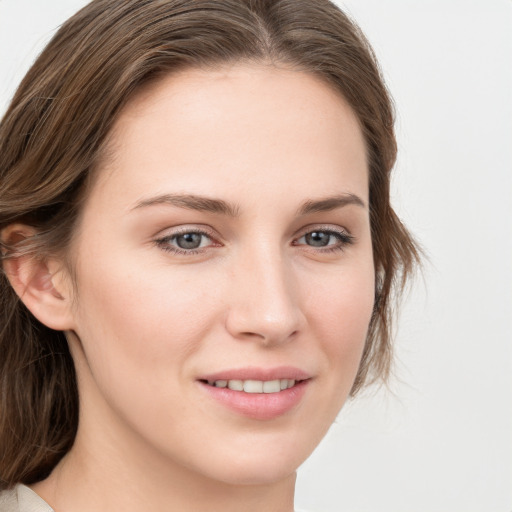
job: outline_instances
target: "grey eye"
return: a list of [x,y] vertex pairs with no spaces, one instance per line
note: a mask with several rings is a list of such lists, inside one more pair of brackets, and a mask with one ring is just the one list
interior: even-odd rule
[[156,240],[155,241],[158,247],[166,251],[176,254],[185,255],[189,254],[190,255],[194,254],[200,250],[209,248],[216,245],[213,239],[208,233],[200,231],[192,230],[188,231],[184,230],[183,231],[168,235]]
[[306,244],[315,247],[324,247],[328,245],[332,240],[337,241],[333,234],[329,232],[323,231],[313,231],[313,232],[306,234],[304,238]]
[[173,237],[176,245],[182,249],[196,249],[202,246],[204,237],[206,238],[204,234],[199,233],[195,233],[191,232],[192,233],[186,233],[178,235]]
[[344,232],[326,229],[322,230],[318,229],[309,232],[305,234],[296,241],[294,245],[303,245],[315,248],[324,249],[327,251],[334,250],[342,250],[347,246],[353,243],[354,237],[348,233]]

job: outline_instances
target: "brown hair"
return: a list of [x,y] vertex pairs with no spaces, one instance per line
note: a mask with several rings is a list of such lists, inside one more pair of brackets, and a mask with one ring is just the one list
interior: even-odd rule
[[[287,64],[315,75],[332,85],[348,101],[360,121],[369,155],[370,211],[376,281],[375,307],[364,352],[352,395],[370,381],[388,376],[391,357],[391,311],[393,290],[400,290],[419,256],[415,244],[389,205],[389,179],[396,155],[392,105],[371,48],[358,27],[329,0],[94,0],[62,26],[22,81],[0,125],[0,230],[17,221],[35,226],[37,233],[24,248],[2,245],[3,260],[22,250],[40,258],[53,251],[66,251],[75,226],[88,175],[101,158],[101,150],[118,113],[137,89],[180,67],[202,67],[241,60]],[[0,275],[0,489],[18,482],[31,483],[46,477],[73,444],[78,422],[78,395],[73,363],[64,334],[45,327],[31,315],[13,291],[4,273]]]

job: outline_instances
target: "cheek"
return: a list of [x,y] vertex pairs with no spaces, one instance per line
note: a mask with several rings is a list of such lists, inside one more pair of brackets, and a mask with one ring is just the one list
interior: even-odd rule
[[365,343],[374,305],[375,286],[373,262],[371,258],[366,258],[350,268],[339,270],[329,279],[325,279],[309,297],[310,325],[312,330],[316,333],[323,352],[326,356],[326,366],[330,369],[324,374],[332,376],[333,382],[337,380],[341,390],[350,388],[357,372]]
[[[83,269],[78,306],[80,329],[77,333],[82,341],[83,355],[76,368],[81,367],[83,377],[81,391],[92,408],[103,410],[103,404],[108,404],[108,409],[116,411],[123,424],[138,432],[150,433],[162,450],[166,449],[166,440],[170,433],[179,437],[179,425],[175,424],[175,416],[194,417],[192,405],[182,397],[187,396],[188,388],[184,387],[189,370],[187,363],[204,345],[208,331],[217,316],[216,301],[204,287],[198,287],[186,275],[171,273],[164,267],[152,271],[131,262],[109,265],[105,262],[101,269]],[[89,414],[89,421],[94,421],[98,414]],[[140,269],[132,274],[128,267]]]
[[199,349],[206,330],[216,314],[215,305],[217,301],[207,291],[204,286],[199,286],[185,274],[171,273],[164,267],[149,269],[140,262],[109,262],[104,258],[101,270],[85,266],[80,274],[78,310],[80,334],[89,363],[103,373],[112,372],[112,368],[108,369],[109,362],[116,361],[115,372],[120,373],[124,368],[125,372],[144,373],[148,375],[148,383],[159,378],[159,369],[166,373],[169,380],[169,367],[178,366],[178,362]]

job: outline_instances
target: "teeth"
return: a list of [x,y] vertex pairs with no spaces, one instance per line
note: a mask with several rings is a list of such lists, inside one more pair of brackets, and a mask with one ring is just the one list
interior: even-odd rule
[[239,380],[229,380],[228,383],[227,387],[232,390],[239,391],[243,391],[243,381]]
[[218,380],[213,382],[209,382],[210,385],[221,388],[228,388],[237,391],[243,391],[247,393],[274,393],[291,388],[295,385],[296,381],[292,379],[278,379],[270,381],[246,380],[245,381],[239,380]]
[[265,393],[275,393],[280,391],[281,389],[280,384],[280,380],[276,380],[272,381],[266,381],[262,383],[262,391]]
[[263,393],[263,381],[250,380],[246,380],[243,384],[243,390],[247,393]]

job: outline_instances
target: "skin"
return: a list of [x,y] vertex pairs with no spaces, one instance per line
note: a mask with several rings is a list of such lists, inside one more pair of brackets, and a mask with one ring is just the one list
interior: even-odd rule
[[[76,277],[76,286],[58,261],[46,263],[47,279],[39,276],[40,297],[50,293],[60,308],[58,327],[67,331],[78,377],[82,413],[76,444],[48,479],[32,487],[59,512],[125,510],[292,511],[296,469],[319,443],[347,398],[357,372],[373,307],[374,275],[368,206],[368,174],[364,140],[355,115],[341,96],[312,75],[276,66],[240,64],[211,71],[192,69],[170,76],[132,99],[119,118],[111,135],[113,152],[94,177],[70,254]],[[267,367],[296,366],[311,377],[300,403],[285,414],[269,420],[251,419],[212,400],[197,381],[201,375],[238,367]],[[229,202],[237,216],[162,203],[144,204],[166,194],[197,195]],[[176,253],[176,232],[207,231],[197,252]],[[305,203],[335,197],[351,197],[349,203],[322,211],[297,212]],[[28,294],[31,309],[50,325],[50,314]],[[314,246],[305,234],[322,231],[327,247]]]

